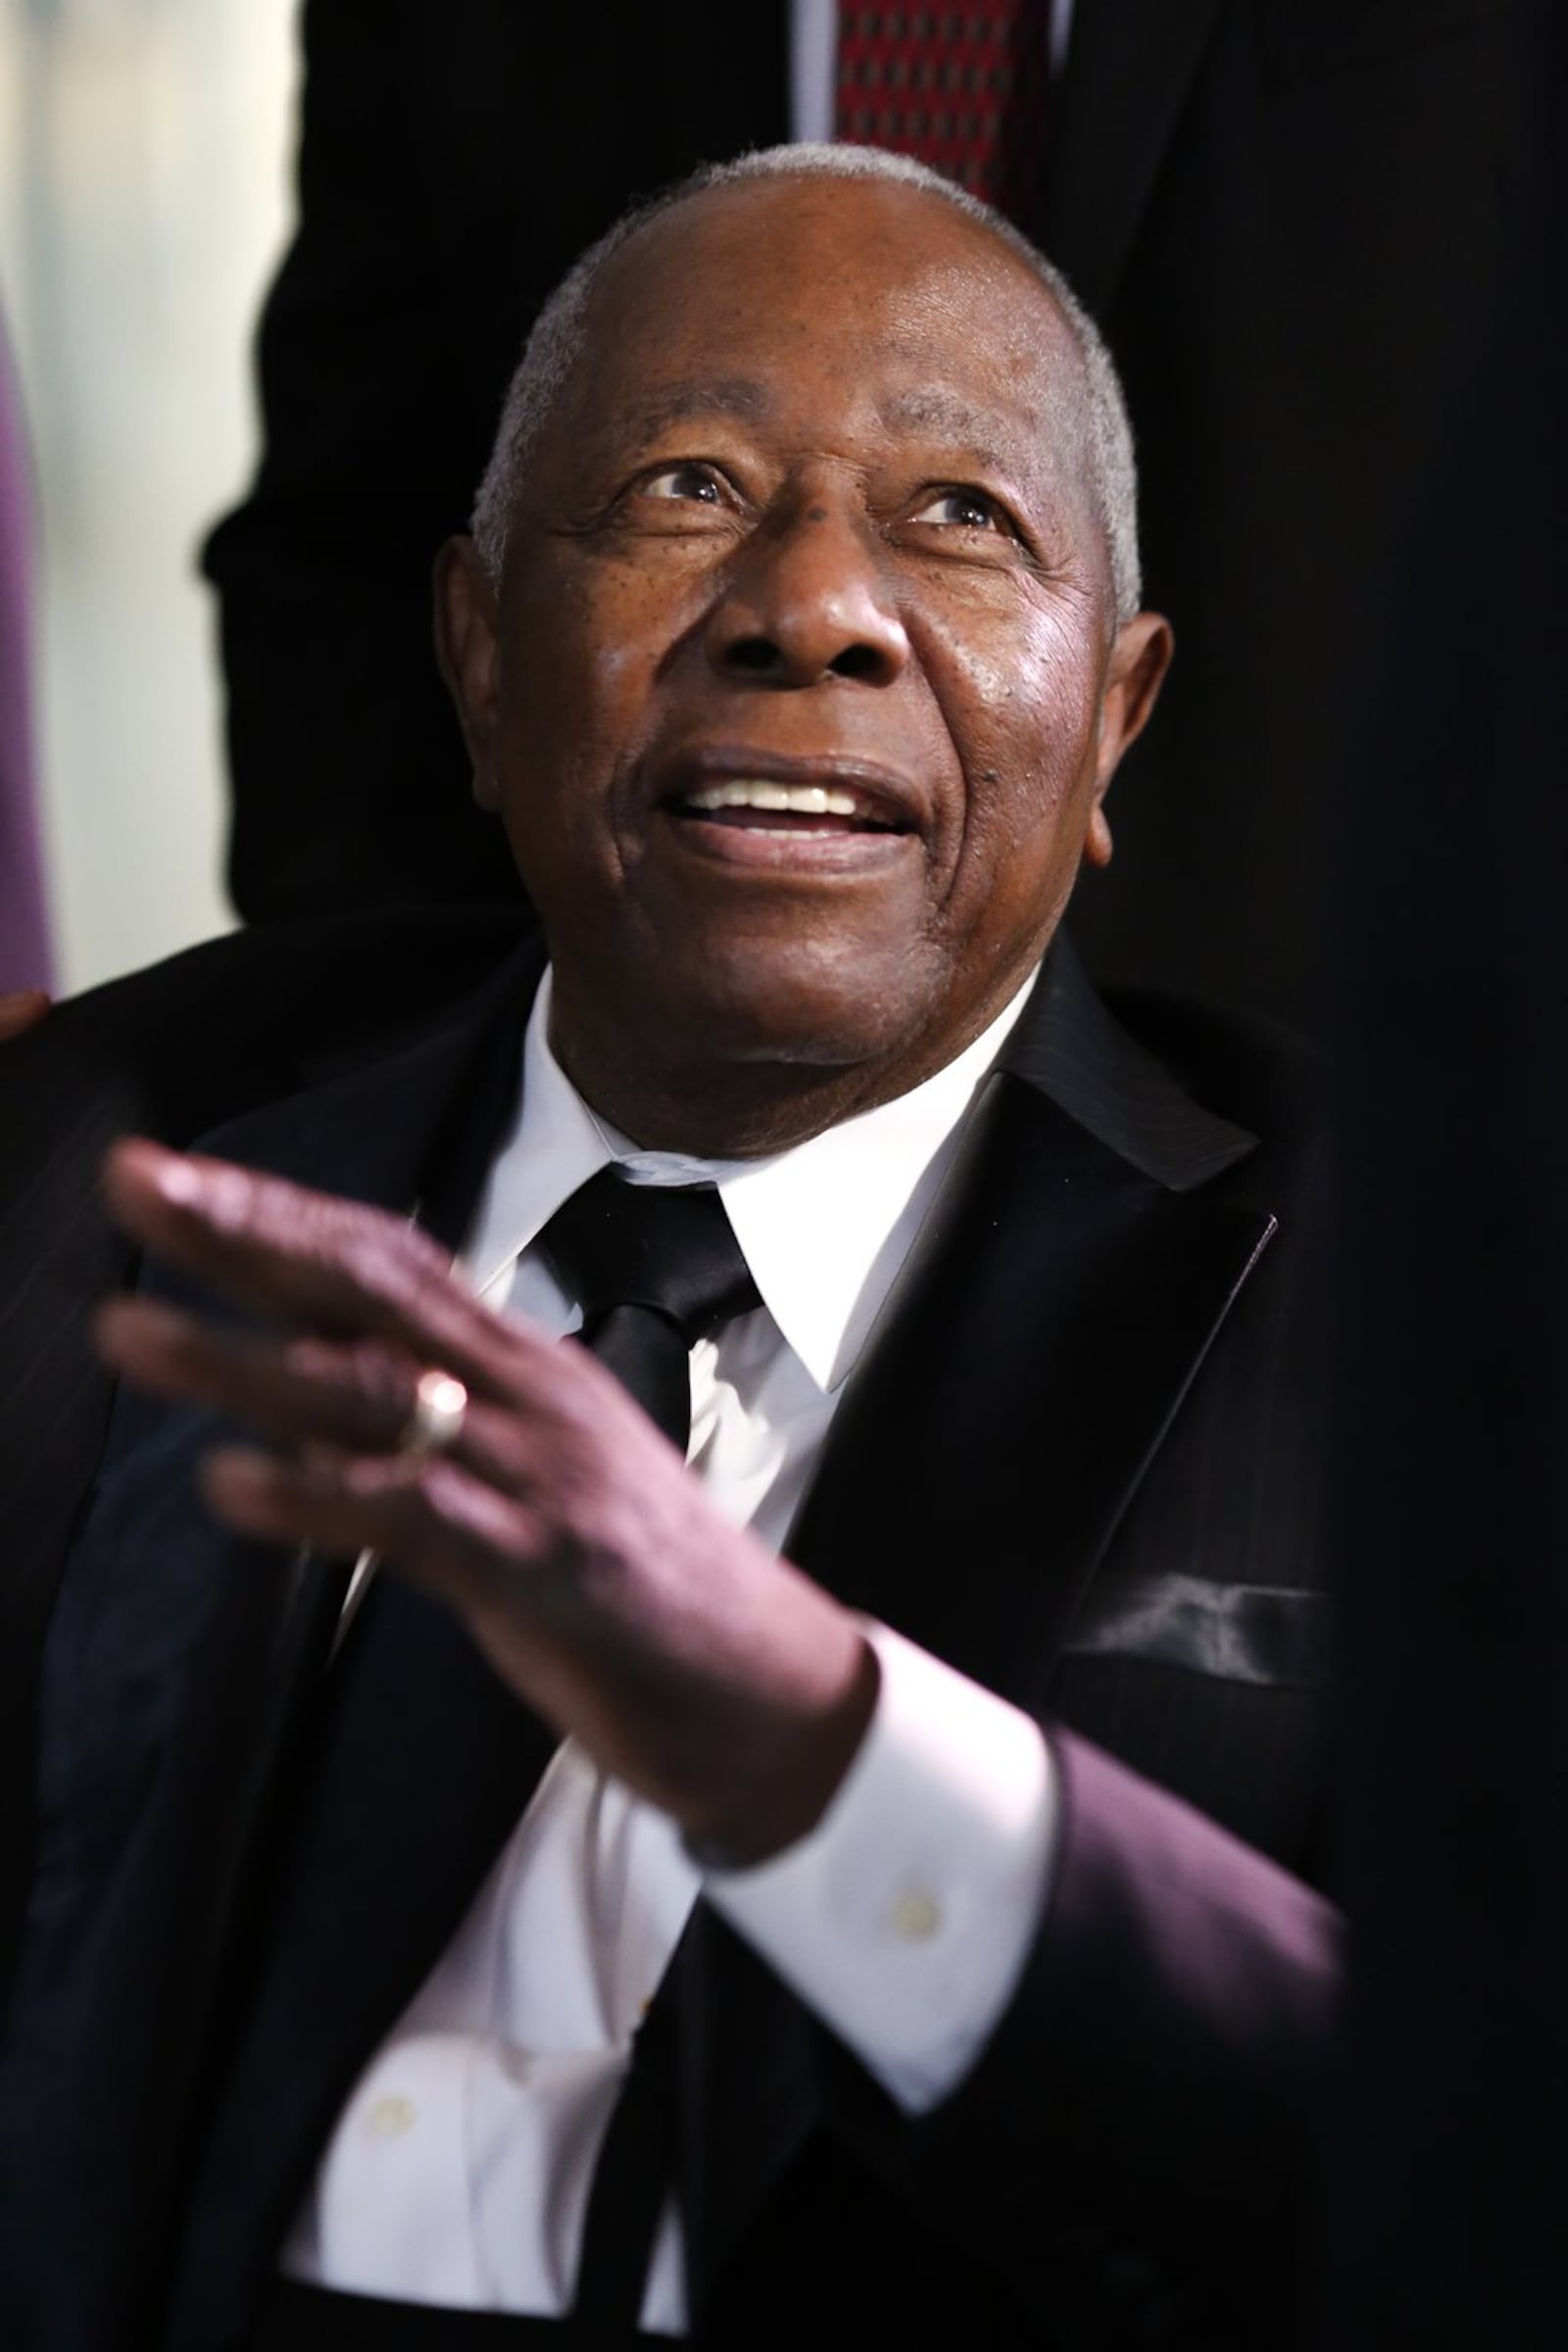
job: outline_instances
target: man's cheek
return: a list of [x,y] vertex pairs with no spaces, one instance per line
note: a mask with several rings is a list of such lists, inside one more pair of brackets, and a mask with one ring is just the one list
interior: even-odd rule
[[1067,858],[1076,857],[1089,809],[1079,777],[1081,745],[1032,746],[1033,757],[1022,756],[1016,741],[996,746],[991,764],[982,767],[972,781],[964,853],[970,889],[1004,903],[1027,898]]
[[591,680],[595,708],[619,712],[628,733],[638,731],[638,721],[646,711],[658,678],[658,659],[638,632],[625,632],[608,637],[596,647],[593,659],[585,673]]
[[1063,682],[1060,662],[1075,637],[1068,615],[1052,609],[1042,610],[1022,596],[1015,583],[981,579],[971,581],[924,617],[922,651],[934,675],[944,678],[950,689],[956,685],[980,708],[999,708],[1022,694],[1032,700],[1052,681]]

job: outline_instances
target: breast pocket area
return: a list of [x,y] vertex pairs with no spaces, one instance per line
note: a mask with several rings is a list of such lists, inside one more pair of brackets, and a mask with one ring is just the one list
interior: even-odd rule
[[1208,1679],[1269,1689],[1309,1690],[1320,1686],[1326,1666],[1327,1619],[1325,1596],[1317,1592],[1217,1582],[1179,1573],[1102,1580],[1092,1591],[1062,1648],[1063,1657],[1120,1657],[1180,1669]]

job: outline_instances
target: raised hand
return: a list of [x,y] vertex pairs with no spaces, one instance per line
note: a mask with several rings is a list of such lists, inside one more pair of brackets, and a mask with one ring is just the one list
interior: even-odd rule
[[[475,1301],[434,1243],[394,1216],[137,1140],[117,1146],[105,1170],[110,1213],[139,1242],[262,1319],[240,1330],[129,1295],[101,1308],[97,1341],[108,1363],[138,1386],[171,1399],[203,1401],[251,1426],[269,1446],[217,1448],[204,1465],[205,1495],[217,1515],[243,1533],[351,1557],[364,1547],[454,1607],[499,1673],[564,1734],[574,1734],[606,1769],[672,1816],[695,1845],[740,1863],[775,1852],[812,1827],[853,1758],[875,1699],[875,1660],[854,1619],[808,1579],[722,1519],[673,1449],[595,1358]],[[421,1375],[435,1368],[463,1386],[467,1401],[440,1451],[417,1443],[416,1400]]]

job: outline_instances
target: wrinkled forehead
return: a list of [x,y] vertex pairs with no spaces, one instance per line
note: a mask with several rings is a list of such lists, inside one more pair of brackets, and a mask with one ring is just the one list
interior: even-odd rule
[[1083,368],[1075,339],[1047,285],[1001,239],[930,191],[886,182],[780,176],[701,191],[642,225],[606,263],[589,296],[582,352],[565,412],[587,430],[603,409],[637,404],[654,430],[716,402],[759,424],[792,402],[830,411],[868,406],[889,429],[956,440],[983,450],[988,438],[1005,442],[1011,457],[1082,405]]

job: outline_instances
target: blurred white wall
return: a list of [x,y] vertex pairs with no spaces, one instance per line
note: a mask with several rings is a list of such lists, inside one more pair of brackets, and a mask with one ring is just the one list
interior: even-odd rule
[[47,870],[61,986],[74,992],[231,925],[220,882],[223,789],[213,610],[193,565],[199,536],[240,490],[256,448],[248,357],[259,298],[286,235],[294,125],[295,0],[0,0],[0,297],[10,323],[38,474],[40,559],[38,721]]

